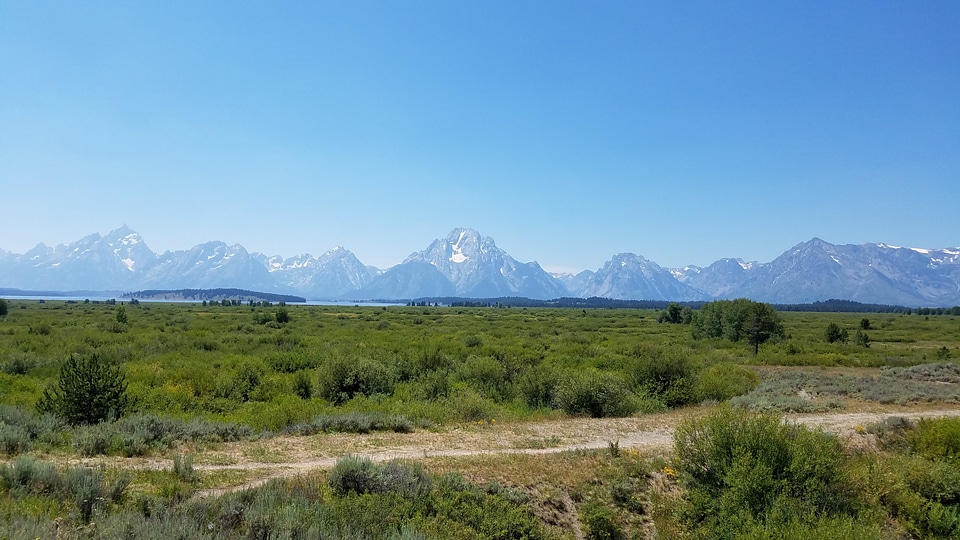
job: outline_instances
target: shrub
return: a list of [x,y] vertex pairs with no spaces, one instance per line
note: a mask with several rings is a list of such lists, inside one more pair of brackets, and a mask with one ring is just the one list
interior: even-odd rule
[[841,493],[843,453],[839,441],[834,437],[796,425],[783,424],[778,416],[751,413],[729,408],[724,408],[703,418],[682,423],[675,433],[674,444],[677,469],[688,490],[685,517],[687,523],[706,527],[709,537],[732,538],[776,514],[800,515],[810,513],[835,514],[846,505]]
[[393,390],[395,375],[388,367],[377,361],[364,357],[353,359],[344,356],[334,355],[321,370],[319,378],[318,391],[323,398],[336,404],[342,404],[357,395],[390,394]]
[[55,446],[62,442],[64,423],[52,414],[37,415],[22,407],[6,405],[0,405],[0,437],[4,442],[0,442],[0,449],[6,448],[10,454],[13,446],[20,446],[20,450],[16,453],[26,451],[35,441]]
[[458,383],[453,386],[448,396],[441,401],[449,417],[462,422],[470,422],[490,420],[496,417],[500,409],[494,402],[484,397],[473,388],[463,383]]
[[12,356],[0,366],[0,371],[12,375],[27,375],[37,364],[36,360],[21,354],[16,354]]
[[311,398],[313,394],[313,385],[307,373],[303,371],[298,371],[295,376],[294,381],[294,393],[302,399],[306,400]]
[[591,502],[586,505],[580,514],[580,518],[586,529],[585,539],[593,540],[617,540],[624,539],[625,535],[616,520],[616,516],[613,510],[597,502]]
[[107,454],[112,442],[112,438],[115,431],[112,424],[106,424],[99,426],[83,426],[77,429],[73,441],[73,446],[82,456],[86,457]]
[[857,470],[862,492],[873,496],[874,502],[889,512],[912,538],[960,538],[960,472],[955,465],[947,462],[909,455],[896,455],[892,457],[878,459],[874,457],[864,460],[866,465]]
[[98,505],[103,498],[102,487],[102,476],[91,469],[71,469],[66,476],[66,480],[67,489],[72,496],[74,502],[80,511],[82,522],[85,524],[90,522],[94,508]]
[[130,407],[130,401],[126,394],[127,384],[125,377],[118,367],[101,358],[99,354],[95,353],[87,356],[71,355],[61,367],[58,382],[55,388],[46,390],[37,404],[37,409],[42,413],[49,412],[59,416],[72,425],[85,424],[95,424],[108,419],[122,416]]
[[665,354],[659,350],[648,354],[640,354],[631,367],[631,374],[633,386],[640,393],[654,398],[662,402],[669,407],[681,406],[695,401],[694,386],[696,375],[693,364],[685,355],[675,354]]
[[406,497],[413,497],[418,496],[430,490],[432,486],[432,480],[428,477],[419,463],[393,460],[382,466],[379,472],[379,490],[383,493],[396,493]]
[[31,440],[27,431],[23,427],[12,425],[8,425],[4,423],[0,423],[0,452],[10,456],[16,455],[25,452],[30,449]]
[[748,368],[735,364],[725,362],[713,365],[700,375],[697,382],[695,393],[699,401],[709,400],[724,401],[730,398],[746,394],[755,388],[759,383],[759,376],[753,371]]
[[920,419],[913,430],[909,431],[906,438],[908,444],[913,452],[926,458],[935,460],[940,459],[949,461],[955,464],[960,464],[960,418]]
[[589,369],[582,371],[569,373],[561,379],[556,388],[556,402],[558,407],[569,415],[587,415],[595,418],[628,416],[637,410],[635,398],[621,378],[612,373]]
[[503,400],[507,391],[507,371],[502,363],[491,357],[480,357],[472,356],[459,366],[453,375],[453,380],[465,383],[475,389],[485,397],[495,401]]
[[381,468],[367,458],[355,456],[347,456],[338,460],[331,472],[328,479],[328,485],[334,493],[341,496],[350,493],[377,493],[380,487],[379,479]]
[[53,464],[38,461],[34,458],[29,456],[21,456],[13,463],[0,467],[0,486],[8,490],[21,493],[44,494],[58,493],[63,485],[63,480],[59,472]]
[[173,458],[172,473],[180,481],[188,483],[195,483],[199,481],[199,476],[193,468],[193,456],[189,454],[183,455],[176,453]]
[[517,378],[515,385],[516,391],[526,404],[533,409],[553,406],[555,402],[555,389],[561,374],[556,370],[544,365],[539,365],[529,369]]
[[419,463],[393,460],[384,464],[374,463],[367,458],[355,456],[347,456],[337,461],[328,478],[328,485],[334,493],[341,496],[351,493],[361,494],[368,493],[376,494],[393,493],[408,497],[416,497],[431,490],[432,482]]
[[308,422],[296,424],[285,429],[285,433],[300,435],[311,435],[317,433],[329,433],[333,432],[352,433],[369,433],[375,431],[390,431],[398,433],[404,433],[413,432],[414,424],[404,416],[387,414],[376,412],[345,412],[347,413],[318,415]]
[[46,336],[51,334],[53,330],[52,326],[48,323],[44,322],[36,326],[30,325],[28,328],[28,333],[31,334]]

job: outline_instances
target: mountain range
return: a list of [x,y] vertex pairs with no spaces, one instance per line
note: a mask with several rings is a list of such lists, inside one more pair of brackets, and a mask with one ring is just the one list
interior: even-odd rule
[[429,297],[489,298],[511,296],[545,299],[564,297],[601,297],[615,299],[689,301],[744,297],[773,303],[806,303],[833,298],[869,303],[933,307],[960,305],[960,248],[936,249],[904,248],[883,244],[835,245],[816,238],[794,246],[769,263],[748,262],[738,259],[721,259],[706,267],[665,268],[635,253],[617,253],[599,269],[572,274],[549,274],[535,262],[520,262],[495,245],[494,240],[471,229],[459,228],[407,257],[402,263],[385,270],[362,264],[349,250],[339,246],[315,258],[308,253],[288,258],[248,252],[242,245],[213,241],[179,251],[154,253],[137,233],[125,225],[103,236],[94,233],[70,244],[51,247],[41,244],[21,255],[0,250],[0,287],[39,290],[108,290],[238,288],[299,295],[312,299],[406,299]]

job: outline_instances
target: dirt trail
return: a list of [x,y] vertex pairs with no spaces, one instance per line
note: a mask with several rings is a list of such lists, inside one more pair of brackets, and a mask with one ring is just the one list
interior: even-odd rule
[[[613,442],[623,449],[633,449],[652,454],[668,452],[671,446],[674,429],[683,418],[703,414],[707,409],[688,409],[678,412],[623,419],[571,419],[533,423],[507,424],[488,424],[443,432],[421,432],[409,434],[321,435],[306,437],[282,437],[256,443],[252,452],[250,442],[231,444],[207,457],[193,468],[200,471],[262,471],[255,479],[225,488],[202,490],[197,493],[198,497],[212,496],[260,485],[274,478],[289,477],[320,469],[329,469],[344,455],[359,455],[375,461],[471,456],[490,454],[530,454],[553,453],[573,450],[606,448]],[[927,417],[960,416],[960,407],[947,409],[926,410],[892,409],[880,412],[862,412],[788,415],[788,420],[816,427],[847,437],[857,433],[858,429],[892,416],[901,416],[913,419]],[[168,462],[141,463],[141,467],[170,466]],[[256,459],[265,455],[271,459]]]

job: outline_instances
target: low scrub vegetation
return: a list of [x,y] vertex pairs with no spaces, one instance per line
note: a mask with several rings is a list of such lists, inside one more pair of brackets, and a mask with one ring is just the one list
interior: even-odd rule
[[[627,538],[657,534],[663,538],[875,538],[960,536],[960,423],[944,420],[867,425],[857,436],[875,437],[853,452],[830,435],[783,423],[778,413],[828,411],[853,403],[907,404],[960,401],[960,352],[954,315],[855,314],[777,313],[750,301],[712,303],[702,310],[541,309],[537,308],[284,306],[282,312],[262,306],[37,302],[16,300],[0,323],[0,530],[12,538],[60,537],[211,538],[573,538]],[[494,423],[568,417],[622,417],[718,402],[719,409],[678,429],[673,456],[646,458],[612,441],[608,448],[530,457],[509,476],[474,470],[463,475],[409,462],[373,462],[357,457],[344,458],[328,473],[276,481],[219,497],[191,498],[211,480],[187,452],[210,445],[288,435],[477,429]],[[169,469],[132,472],[55,466],[34,456],[99,456],[174,456]],[[529,449],[553,449],[560,440],[539,434],[529,439]],[[93,388],[80,382],[93,378],[105,384]]]

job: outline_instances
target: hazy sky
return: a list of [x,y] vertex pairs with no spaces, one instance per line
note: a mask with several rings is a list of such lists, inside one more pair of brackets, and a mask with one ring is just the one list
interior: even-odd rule
[[476,228],[520,261],[537,261],[550,270],[596,269],[617,252],[635,252],[666,266],[705,265],[725,256],[764,261],[815,235],[833,243],[876,242],[930,248],[960,246],[960,1],[565,2],[470,1],[404,2],[67,1],[0,0],[0,248],[20,254],[40,242],[55,245],[128,224],[158,253],[217,239],[272,255],[318,254],[341,244],[366,263],[386,268],[459,226]]

